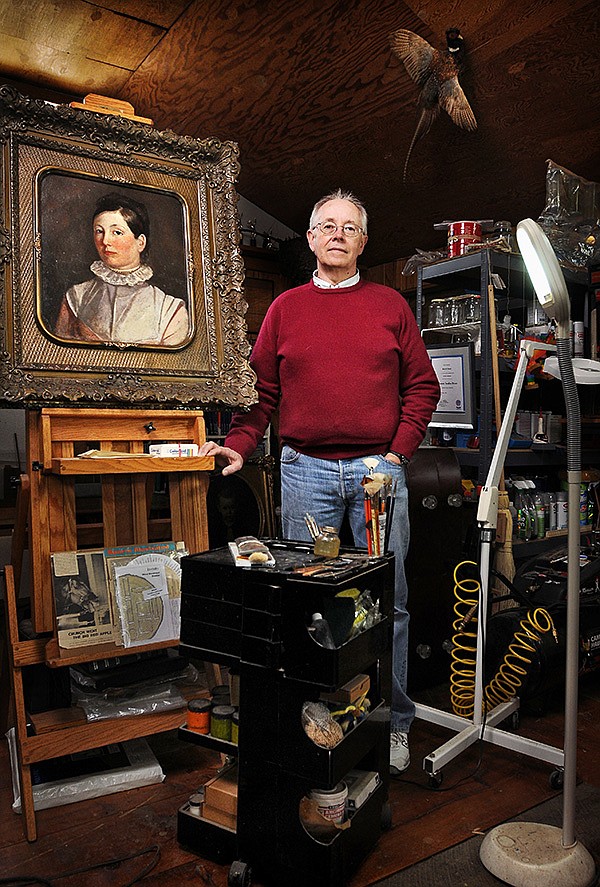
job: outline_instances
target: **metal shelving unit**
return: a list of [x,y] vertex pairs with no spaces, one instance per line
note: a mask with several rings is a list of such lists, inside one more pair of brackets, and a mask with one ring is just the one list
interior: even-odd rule
[[[493,453],[493,421],[494,413],[491,339],[489,321],[489,293],[492,286],[497,305],[501,313],[507,311],[518,320],[520,327],[525,325],[528,303],[537,303],[521,255],[489,249],[482,249],[465,255],[418,267],[415,312],[418,325],[422,332],[435,329],[441,333],[459,331],[470,325],[432,328],[424,326],[424,309],[428,290],[439,292],[442,286],[446,292],[477,291],[481,298],[481,356],[479,360],[479,405],[480,425],[478,450],[457,452],[461,464],[476,465],[478,472],[478,482],[482,484],[487,476]],[[509,453],[507,465],[526,465],[562,464],[562,460],[555,461],[559,447],[551,453],[529,450],[514,450]],[[566,270],[565,278],[574,302],[573,317],[582,316],[588,283],[585,275]]]

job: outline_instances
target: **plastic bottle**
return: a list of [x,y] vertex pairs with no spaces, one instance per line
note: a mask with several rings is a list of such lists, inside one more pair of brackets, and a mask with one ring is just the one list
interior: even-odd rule
[[597,482],[589,483],[588,494],[588,511],[587,515],[588,525],[594,527],[596,520],[596,500]]
[[588,522],[588,483],[582,482],[580,485],[580,526],[586,526]]
[[527,535],[527,523],[526,514],[523,503],[523,496],[521,491],[515,484],[514,491],[514,499],[515,517],[513,521],[513,533],[515,538],[520,541],[526,541]]
[[527,538],[528,540],[536,536],[536,510],[532,495],[526,494],[524,497],[524,501],[528,516],[528,533]]
[[562,530],[567,529],[568,525],[568,494],[564,491],[560,491],[556,493],[557,499],[557,529]]
[[539,538],[544,538],[546,534],[546,520],[544,500],[542,494],[537,493],[534,498],[536,517],[536,536]]
[[557,530],[557,514],[558,510],[556,493],[551,491],[547,494],[549,502],[549,515],[548,530]]
[[312,622],[309,629],[315,640],[319,645],[328,649],[335,649],[336,647],[329,624],[324,618],[321,613],[315,612],[312,616]]

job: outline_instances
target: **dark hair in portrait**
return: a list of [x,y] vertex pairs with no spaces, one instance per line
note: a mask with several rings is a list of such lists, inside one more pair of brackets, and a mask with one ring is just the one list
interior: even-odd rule
[[211,478],[207,498],[207,507],[210,548],[221,547],[243,535],[261,536],[263,529],[263,518],[258,500],[248,483],[242,477],[217,475]]
[[[53,331],[64,293],[73,285],[92,277],[90,267],[98,258],[93,236],[93,222],[102,212],[119,212],[137,239],[143,234],[147,240],[140,260],[151,267],[153,272],[152,283],[167,293],[182,300],[189,310],[191,300],[188,269],[189,239],[187,214],[184,203],[177,194],[150,187],[132,186],[93,175],[51,169],[43,171],[37,182],[37,222],[40,234],[41,253],[38,302],[40,323],[46,330]],[[160,242],[160,249],[151,250],[151,233],[153,245]]]
[[120,212],[137,239],[143,233],[146,238],[146,245],[141,255],[141,261],[148,262],[150,253],[150,219],[145,205],[128,196],[114,192],[110,192],[99,198],[94,209],[91,221],[92,223],[102,212]]

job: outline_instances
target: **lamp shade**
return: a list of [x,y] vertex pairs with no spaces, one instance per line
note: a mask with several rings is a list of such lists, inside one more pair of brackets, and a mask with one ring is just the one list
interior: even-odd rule
[[516,231],[517,242],[537,297],[550,319],[554,319],[558,327],[557,335],[562,338],[570,338],[570,302],[564,276],[555,253],[546,235],[537,223],[528,218],[518,223]]
[[[574,376],[576,384],[583,384],[587,385],[600,384],[600,362],[583,358],[573,358],[572,363]],[[543,369],[545,373],[559,379],[561,378],[560,369],[557,356],[551,356],[546,358]]]

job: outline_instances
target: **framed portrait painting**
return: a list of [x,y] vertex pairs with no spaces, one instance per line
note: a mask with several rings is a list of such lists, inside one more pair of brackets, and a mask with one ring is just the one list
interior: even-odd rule
[[199,140],[159,131],[133,121],[28,99],[6,86],[0,88],[0,138],[2,145],[0,228],[0,401],[7,405],[56,405],[78,403],[205,405],[213,402],[243,407],[255,402],[254,375],[248,363],[243,277],[235,181],[239,171],[237,145],[215,139]]

